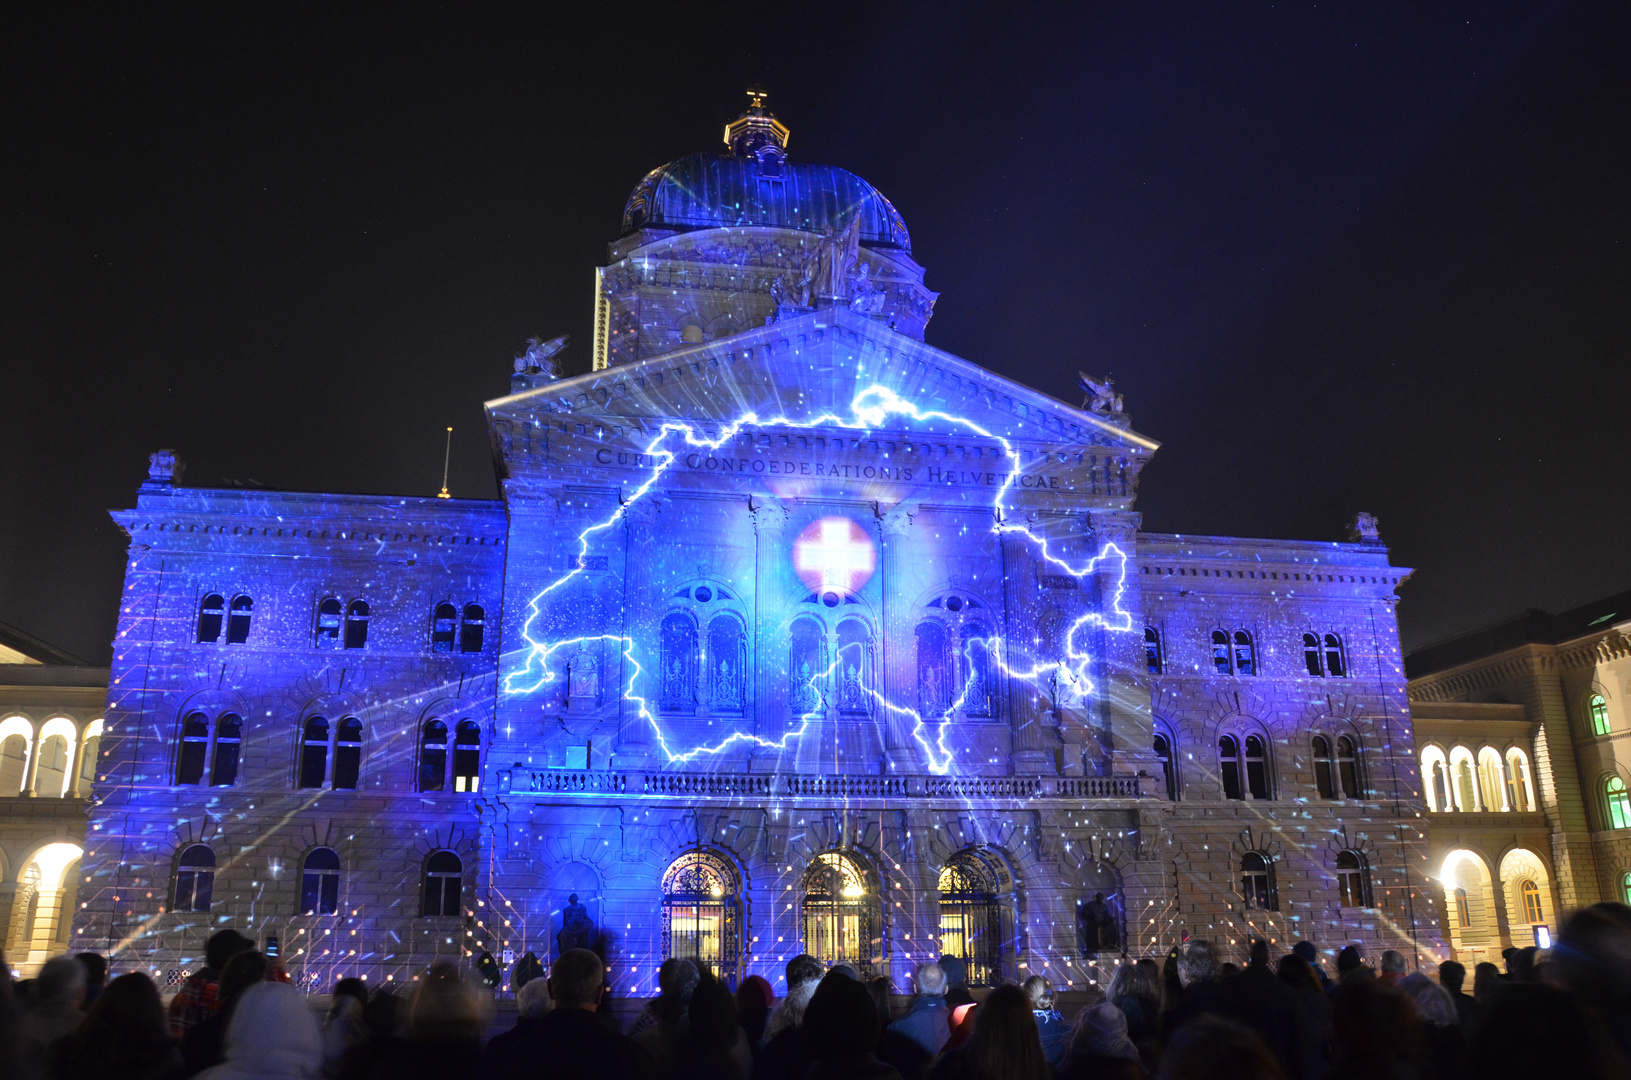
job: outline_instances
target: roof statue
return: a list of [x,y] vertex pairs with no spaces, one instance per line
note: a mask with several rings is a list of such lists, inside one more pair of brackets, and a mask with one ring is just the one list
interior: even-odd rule
[[557,357],[569,342],[569,335],[564,335],[543,342],[537,337],[529,337],[526,350],[515,358],[514,369],[516,374],[536,375],[543,374],[553,379],[562,377]]
[[1123,397],[1114,390],[1113,380],[1108,376],[1101,382],[1094,377],[1079,371],[1078,376],[1079,385],[1089,395],[1084,399],[1083,408],[1097,414],[1114,413],[1120,414],[1123,410]]
[[1348,525],[1350,542],[1380,542],[1379,521],[1373,514],[1366,512],[1357,512]]

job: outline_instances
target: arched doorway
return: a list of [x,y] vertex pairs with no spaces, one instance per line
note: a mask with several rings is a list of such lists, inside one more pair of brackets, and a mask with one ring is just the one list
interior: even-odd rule
[[999,858],[989,851],[976,848],[954,854],[941,870],[938,877],[940,949],[942,954],[962,958],[966,963],[968,984],[974,986],[995,986],[1003,977],[1003,945],[1011,935],[1012,920],[1008,901],[1012,892],[1011,877]]
[[709,970],[734,991],[737,983],[741,943],[741,881],[734,866],[723,856],[705,849],[684,853],[670,865],[662,880],[663,937],[662,950],[664,957],[687,959]]
[[75,894],[74,881],[68,872],[84,853],[78,844],[64,841],[47,844],[33,854],[20,874],[16,901],[19,917],[14,917],[8,956],[17,958],[18,966],[25,975],[32,975],[47,958],[66,951]]
[[871,977],[877,942],[881,941],[881,920],[875,874],[851,852],[831,851],[817,855],[806,870],[801,884],[803,893],[802,914],[804,947],[806,952],[829,965],[842,962],[853,965],[865,976]]
[[1445,931],[1458,961],[1468,965],[1498,957],[1501,943],[1491,878],[1488,868],[1479,856],[1469,850],[1454,850],[1443,861],[1440,878],[1445,890]]
[[1551,893],[1549,874],[1539,857],[1526,849],[1517,848],[1510,851],[1502,858],[1499,871],[1505,897],[1511,941],[1514,946],[1521,948],[1535,943],[1535,926],[1547,925],[1555,929],[1557,920]]

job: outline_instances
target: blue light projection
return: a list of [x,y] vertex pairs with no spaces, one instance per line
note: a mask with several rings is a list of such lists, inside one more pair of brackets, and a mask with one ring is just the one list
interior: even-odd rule
[[[722,427],[717,438],[700,437],[694,425],[675,421],[665,422],[643,451],[654,463],[645,479],[615,511],[580,532],[577,564],[532,596],[521,633],[527,644],[521,666],[504,677],[505,692],[515,695],[530,694],[558,678],[548,664],[552,654],[563,648],[593,641],[617,642],[633,669],[622,695],[651,727],[662,754],[671,765],[722,752],[741,742],[780,751],[799,738],[823,710],[822,704],[800,716],[798,725],[777,740],[739,731],[711,744],[676,749],[646,698],[636,690],[644,673],[633,638],[618,634],[582,635],[560,640],[542,640],[533,633],[545,599],[585,571],[593,541],[624,517],[629,507],[646,497],[679,458],[670,441],[677,436],[688,447],[717,451],[746,428],[833,428],[865,432],[880,428],[889,417],[898,416],[919,422],[944,421],[1001,444],[1012,465],[994,496],[992,534],[1018,534],[1034,545],[1043,561],[1080,580],[1096,572],[1105,558],[1117,561],[1109,617],[1096,611],[1080,615],[1063,635],[1063,658],[1022,669],[1009,664],[1002,637],[971,638],[964,645],[968,675],[958,695],[937,723],[914,708],[890,701],[873,687],[866,690],[885,710],[912,720],[912,736],[925,754],[932,773],[949,773],[956,754],[945,742],[950,716],[961,707],[978,675],[972,650],[983,649],[1003,673],[1037,686],[1042,678],[1053,680],[1066,699],[1081,700],[1095,691],[1087,669],[1092,658],[1075,643],[1076,633],[1085,626],[1099,625],[1110,631],[1130,632],[1133,618],[1122,606],[1128,556],[1115,543],[1106,543],[1097,554],[1079,567],[1051,552],[1047,539],[1007,516],[1006,496],[1021,480],[1020,458],[1009,441],[969,419],[934,409],[923,409],[884,385],[872,384],[854,395],[848,417],[829,411],[802,417],[781,415],[766,417],[748,411]],[[830,572],[852,579],[863,571],[863,555],[833,529],[817,533],[817,544]],[[811,689],[835,670],[843,654],[841,648],[831,664],[810,678]]]

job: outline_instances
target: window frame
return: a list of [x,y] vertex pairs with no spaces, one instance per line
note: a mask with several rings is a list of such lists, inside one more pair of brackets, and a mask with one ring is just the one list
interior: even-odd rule
[[467,602],[458,612],[457,637],[457,652],[462,655],[481,654],[485,644],[486,611],[484,606],[475,602]]
[[359,597],[351,600],[345,610],[343,650],[358,650],[367,648],[371,617],[371,606],[367,600]]
[[[1264,852],[1254,849],[1244,853],[1239,862],[1240,894],[1247,910],[1259,910],[1269,912],[1279,912],[1279,906],[1274,859]],[[1253,859],[1259,860],[1259,866],[1249,865]]]
[[1612,734],[1612,726],[1608,711],[1606,696],[1600,692],[1594,690],[1587,698],[1587,713],[1594,737],[1602,737]]
[[254,597],[247,593],[238,593],[232,597],[227,612],[225,645],[247,645],[252,628],[254,609]]
[[[460,623],[460,608],[450,600],[442,600],[433,605],[429,642],[431,654],[456,652],[459,637]],[[444,609],[446,626],[445,630],[441,625],[444,620]]]
[[[224,708],[213,716],[204,708],[195,707],[182,713],[172,775],[174,786],[200,788],[235,787],[243,768],[242,748],[245,722],[243,713],[233,708]],[[223,742],[234,747],[231,776],[221,783],[220,750]],[[188,744],[201,746],[196,779],[185,779]],[[202,737],[188,734],[187,725],[195,717],[200,718],[205,729]],[[230,718],[236,722],[236,736],[221,739],[221,725]]]
[[[420,918],[463,918],[464,859],[456,852],[443,848],[427,854],[422,864],[422,880]],[[443,855],[456,864],[456,869],[447,866],[447,860],[441,860]],[[437,910],[431,911],[433,893]],[[450,883],[453,891],[449,900],[448,888]],[[440,859],[442,866],[440,870],[436,865]],[[444,910],[449,906],[453,907],[452,911]]]
[[[311,849],[303,856],[301,864],[301,896],[297,913],[309,916],[339,915],[339,895],[343,870],[343,863],[337,850],[328,846],[319,846]],[[312,866],[313,861],[323,853],[333,856],[333,866]],[[316,904],[308,904],[308,899],[315,896]]]
[[1525,922],[1532,925],[1544,922],[1545,918],[1543,900],[1539,884],[1532,879],[1526,878],[1519,883],[1519,893],[1521,905],[1525,916]]
[[1631,796],[1628,792],[1625,780],[1617,774],[1610,774],[1600,784],[1605,812],[1605,821],[1612,831],[1631,829]]
[[339,649],[341,642],[341,637],[344,626],[344,602],[339,596],[330,594],[321,598],[317,603],[314,626],[314,647],[321,649]]
[[[1336,863],[1338,906],[1343,908],[1368,909],[1375,907],[1370,878],[1368,862],[1363,852],[1349,848],[1338,852]],[[1344,859],[1351,860],[1352,866],[1343,866]],[[1357,902],[1347,903],[1348,898]]]
[[1336,774],[1336,758],[1331,739],[1321,733],[1315,733],[1310,740],[1310,747],[1313,758],[1317,793],[1322,800],[1335,801],[1340,798],[1340,790],[1338,786]]
[[1152,675],[1162,675],[1164,670],[1164,650],[1160,630],[1156,626],[1146,625],[1145,633],[1146,673]]
[[1303,649],[1307,674],[1311,677],[1324,677],[1325,673],[1323,657],[1323,652],[1320,646],[1320,637],[1316,632],[1306,631],[1302,635]]
[[[190,843],[178,852],[172,882],[170,911],[185,913],[207,913],[212,910],[214,881],[218,868],[215,853],[210,845],[202,843]],[[203,851],[208,857],[208,862],[187,862],[188,856],[197,851]],[[187,886],[187,906],[182,906],[183,884]]]

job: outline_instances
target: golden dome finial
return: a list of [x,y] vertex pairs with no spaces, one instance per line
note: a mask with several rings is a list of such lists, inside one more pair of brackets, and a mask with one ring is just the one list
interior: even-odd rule
[[786,126],[777,121],[763,104],[768,94],[762,88],[756,86],[748,88],[749,107],[740,116],[726,125],[724,136],[725,144],[739,157],[759,159],[762,164],[773,158],[777,165],[783,159],[790,132]]

